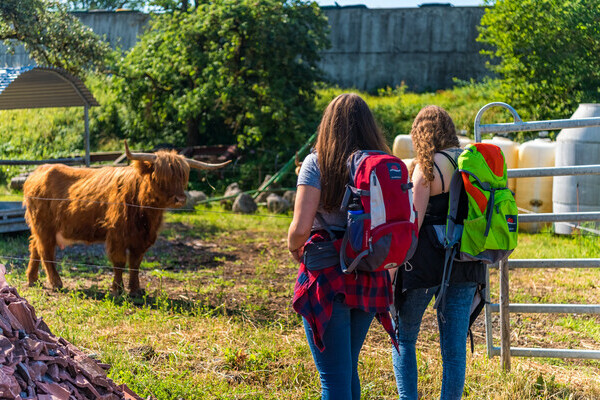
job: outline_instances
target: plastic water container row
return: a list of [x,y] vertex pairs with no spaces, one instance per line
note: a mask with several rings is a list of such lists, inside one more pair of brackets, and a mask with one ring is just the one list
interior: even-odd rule
[[[539,138],[519,144],[509,139],[497,136],[491,139],[484,139],[483,142],[495,144],[503,150],[508,169],[600,164],[600,127],[563,129],[555,141]],[[544,213],[561,212],[596,211],[600,210],[600,175],[582,175],[579,176],[545,177],[509,179],[508,186],[515,194],[517,205],[524,212]],[[393,154],[405,161],[409,168],[415,156],[410,135],[399,135],[394,139]],[[600,104],[582,104],[571,118],[600,117]],[[540,223],[522,223],[520,229],[527,232],[538,232],[544,224]],[[573,228],[571,224],[557,224],[555,228],[557,233],[570,234]],[[461,148],[473,141],[466,137],[459,137]]]

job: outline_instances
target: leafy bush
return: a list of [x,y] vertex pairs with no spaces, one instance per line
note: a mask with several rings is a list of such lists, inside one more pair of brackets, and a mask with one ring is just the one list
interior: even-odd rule
[[[355,91],[363,97],[371,109],[377,121],[391,144],[396,136],[400,134],[409,134],[414,119],[421,108],[427,105],[436,104],[446,109],[454,120],[457,131],[467,136],[473,137],[474,119],[479,109],[489,102],[503,100],[500,94],[500,81],[487,79],[481,83],[456,81],[457,86],[449,90],[441,90],[434,93],[425,93],[419,94],[407,92],[403,86],[394,89],[388,88],[380,90],[376,95]],[[321,112],[334,97],[345,91],[339,88],[323,88],[318,93],[317,107]],[[486,112],[483,123],[511,122],[510,114],[502,109],[494,108]]]
[[[359,93],[372,109],[378,122],[383,129],[390,145],[397,134],[408,134],[415,116],[422,107],[429,104],[437,104],[447,109],[455,122],[456,128],[472,138],[474,117],[480,108],[491,101],[504,100],[499,91],[500,83],[492,79],[481,83],[458,82],[454,89],[422,94],[409,93],[402,87],[394,89],[384,89],[375,94]],[[38,159],[65,156],[79,155],[83,153],[83,112],[81,108],[61,109],[0,111],[0,154],[2,158]],[[221,193],[229,183],[239,182],[244,189],[255,189],[267,174],[273,174],[287,162],[316,129],[319,117],[329,102],[340,93],[348,91],[337,87],[319,87],[312,101],[315,109],[304,123],[307,127],[297,134],[287,147],[279,150],[266,139],[245,149],[239,161],[215,173],[192,173],[190,179],[190,188],[203,190],[209,193]],[[129,136],[124,121],[128,109],[119,101],[114,86],[115,77],[91,75],[86,78],[86,84],[102,106],[90,109],[91,147],[93,151],[122,150],[122,139]],[[486,112],[483,123],[510,122],[511,118],[509,113],[499,108],[494,108]],[[21,170],[17,167],[4,167],[1,179],[14,176]],[[138,148],[151,149],[155,143],[133,137]],[[286,188],[295,184],[295,175],[291,174],[281,183]],[[223,138],[215,138],[216,143]]]
[[312,127],[316,118],[313,105],[314,84],[320,77],[317,65],[320,49],[327,45],[325,18],[316,4],[295,0],[290,1],[266,0],[258,2],[250,0],[218,0],[200,4],[193,11],[168,13],[154,16],[151,26],[120,64],[116,84],[118,100],[128,110],[123,114],[125,134],[133,140],[145,143],[159,144],[165,142],[181,145],[236,143],[243,147],[260,145],[275,150],[284,149],[300,141]]

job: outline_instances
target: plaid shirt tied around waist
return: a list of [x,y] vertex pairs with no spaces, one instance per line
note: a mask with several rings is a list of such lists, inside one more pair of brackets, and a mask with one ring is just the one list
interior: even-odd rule
[[[392,286],[388,271],[367,272],[359,271],[349,274],[343,273],[339,263],[320,270],[309,270],[303,261],[300,266],[294,290],[293,307],[295,311],[306,319],[313,331],[313,341],[321,352],[325,349],[322,338],[332,315],[333,301],[336,294],[343,294],[345,298],[345,304],[351,308],[356,308],[370,313],[374,312],[377,319],[389,335],[395,347],[397,346],[389,310],[393,300]],[[329,241],[328,233],[320,231],[311,236],[306,244]]]

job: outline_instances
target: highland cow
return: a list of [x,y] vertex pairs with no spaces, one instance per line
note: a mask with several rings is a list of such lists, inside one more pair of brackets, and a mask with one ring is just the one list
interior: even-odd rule
[[114,278],[111,291],[115,294],[123,292],[123,272],[127,264],[129,268],[128,290],[133,297],[141,293],[139,281],[139,267],[145,253],[155,241],[163,218],[164,209],[180,207],[185,204],[186,196],[184,191],[188,183],[190,168],[203,169],[214,169],[222,167],[228,163],[210,164],[186,158],[173,151],[159,151],[155,153],[131,153],[125,141],[126,155],[133,164],[126,167],[77,168],[60,165],[41,165],[28,177],[23,188],[26,220],[31,229],[30,246],[30,257],[27,273],[29,285],[37,283],[40,260],[43,264],[49,284],[56,290],[63,286],[56,268],[55,255],[56,246],[62,248],[75,243],[89,244],[103,242],[109,259],[114,267]]

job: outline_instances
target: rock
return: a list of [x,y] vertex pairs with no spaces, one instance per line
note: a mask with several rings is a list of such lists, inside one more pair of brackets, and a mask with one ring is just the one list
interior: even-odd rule
[[194,203],[194,204],[198,204],[199,202],[207,200],[207,196],[204,192],[200,191],[196,191],[194,190],[188,192],[187,195]]
[[283,198],[287,200],[289,203],[292,210],[294,209],[296,193],[296,191],[291,190],[287,190],[283,195]]
[[[223,196],[226,197],[239,195],[242,191],[239,187],[238,183],[234,182],[227,187]],[[221,202],[220,202],[225,208],[230,209],[232,208],[232,204],[234,200],[234,197],[230,197],[232,198],[221,200]]]
[[[273,192],[269,191],[264,191],[266,192],[262,192],[257,196],[256,201],[258,203],[262,203],[266,202],[268,197]],[[271,175],[266,175],[264,179],[262,184],[258,188],[263,188],[266,184],[272,177]],[[270,189],[277,189],[281,187],[278,183],[273,183],[267,188]]]
[[234,202],[232,207],[232,211],[237,213],[250,214],[255,212],[258,208],[253,198],[249,195],[245,193],[240,193],[236,198]]
[[27,174],[21,174],[17,176],[12,178],[10,181],[9,187],[14,190],[22,190],[23,188],[24,183],[29,175],[29,173],[25,173]]
[[206,194],[205,194],[201,191],[188,191],[190,192],[186,192],[186,202],[184,206],[179,209],[181,211],[193,211],[195,206],[196,205],[200,202],[206,200],[207,198]]
[[106,368],[64,339],[54,336],[43,321],[35,315],[35,310],[25,299],[20,297],[16,289],[7,285],[4,275],[5,268],[0,264],[0,319],[2,323],[2,333],[0,337],[0,398],[17,399],[62,400],[91,398],[107,400],[143,400],[125,386],[119,386],[107,376]]
[[284,213],[288,211],[290,207],[289,201],[284,198],[280,196],[275,194],[271,194],[266,198],[267,204],[267,208],[270,212],[280,214]]
[[175,210],[171,210],[174,212],[186,212],[193,211],[194,209],[195,204],[194,201],[186,194],[186,203],[181,207]]

